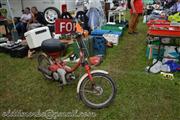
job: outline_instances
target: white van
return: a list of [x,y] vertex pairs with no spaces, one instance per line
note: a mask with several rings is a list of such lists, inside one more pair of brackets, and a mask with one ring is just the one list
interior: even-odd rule
[[[20,17],[22,14],[22,10],[27,7],[31,8],[31,7],[35,6],[37,7],[39,11],[44,12],[45,20],[46,18],[47,23],[52,24],[54,23],[56,18],[60,17],[60,12],[61,14],[62,10],[61,8],[63,4],[66,4],[67,6],[67,10],[70,11],[74,11],[75,9],[75,0],[8,0],[10,1],[10,5],[12,10],[14,14],[14,17]],[[3,8],[7,8],[7,0],[0,0],[0,2]]]

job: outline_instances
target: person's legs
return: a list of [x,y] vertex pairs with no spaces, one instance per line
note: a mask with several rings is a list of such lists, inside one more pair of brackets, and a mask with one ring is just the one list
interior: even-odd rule
[[137,32],[136,29],[137,31],[137,26],[139,22],[139,19],[140,15],[138,13],[135,18],[135,20],[133,28],[133,32]]
[[136,21],[137,15],[138,14],[131,14],[131,18],[130,18],[128,31],[129,33],[133,33],[134,31],[134,25]]
[[20,22],[16,24],[16,29],[19,35],[21,34],[22,30],[22,23]]
[[24,37],[24,34],[27,30],[27,23],[23,23],[22,26],[22,34]]

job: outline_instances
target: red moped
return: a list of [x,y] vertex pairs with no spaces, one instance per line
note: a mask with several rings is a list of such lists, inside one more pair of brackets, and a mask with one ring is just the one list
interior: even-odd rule
[[107,106],[112,102],[115,97],[116,93],[116,88],[115,83],[111,77],[109,75],[107,71],[101,70],[92,70],[91,72],[91,65],[96,65],[99,63],[99,59],[100,58],[96,57],[90,61],[89,61],[85,51],[85,43],[84,43],[82,34],[78,33],[76,33],[74,39],[75,37],[74,42],[76,42],[80,52],[79,53],[79,60],[75,66],[73,67],[68,66],[65,61],[61,59],[63,52],[66,48],[65,45],[58,40],[53,39],[47,40],[43,42],[41,47],[43,52],[38,58],[38,69],[45,77],[49,79],[53,79],[59,81],[62,85],[66,85],[74,79],[74,71],[75,71],[81,66],[84,68],[86,73],[80,78],[77,87],[77,93],[83,103],[89,107],[98,109],[99,108],[103,108]]

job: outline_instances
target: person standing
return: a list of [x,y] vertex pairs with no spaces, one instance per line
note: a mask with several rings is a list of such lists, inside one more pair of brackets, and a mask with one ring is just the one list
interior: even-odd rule
[[73,19],[73,18],[69,12],[68,13],[67,8],[65,8],[62,12],[61,19]]
[[130,13],[131,15],[129,23],[128,33],[131,34],[136,34],[139,33],[135,30],[137,30],[137,26],[139,22],[139,17],[142,15],[143,11],[143,1],[141,0],[130,0],[130,7],[131,5]]

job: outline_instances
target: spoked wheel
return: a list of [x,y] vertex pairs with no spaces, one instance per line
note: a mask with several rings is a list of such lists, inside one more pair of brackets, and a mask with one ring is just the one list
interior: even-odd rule
[[[51,64],[51,62],[48,57],[43,54],[42,54],[38,56],[38,70],[40,67],[43,71],[50,72],[48,68]],[[50,75],[46,74],[46,73],[41,71],[41,72],[45,78],[50,79],[48,80],[52,80],[54,78]]]
[[79,92],[81,100],[89,107],[93,108],[98,109],[106,107],[112,102],[114,98],[116,93],[116,89],[114,81],[107,75],[102,73],[94,73],[93,75],[92,73],[93,81],[95,82],[93,82],[87,77],[84,79],[80,87],[80,92]]

